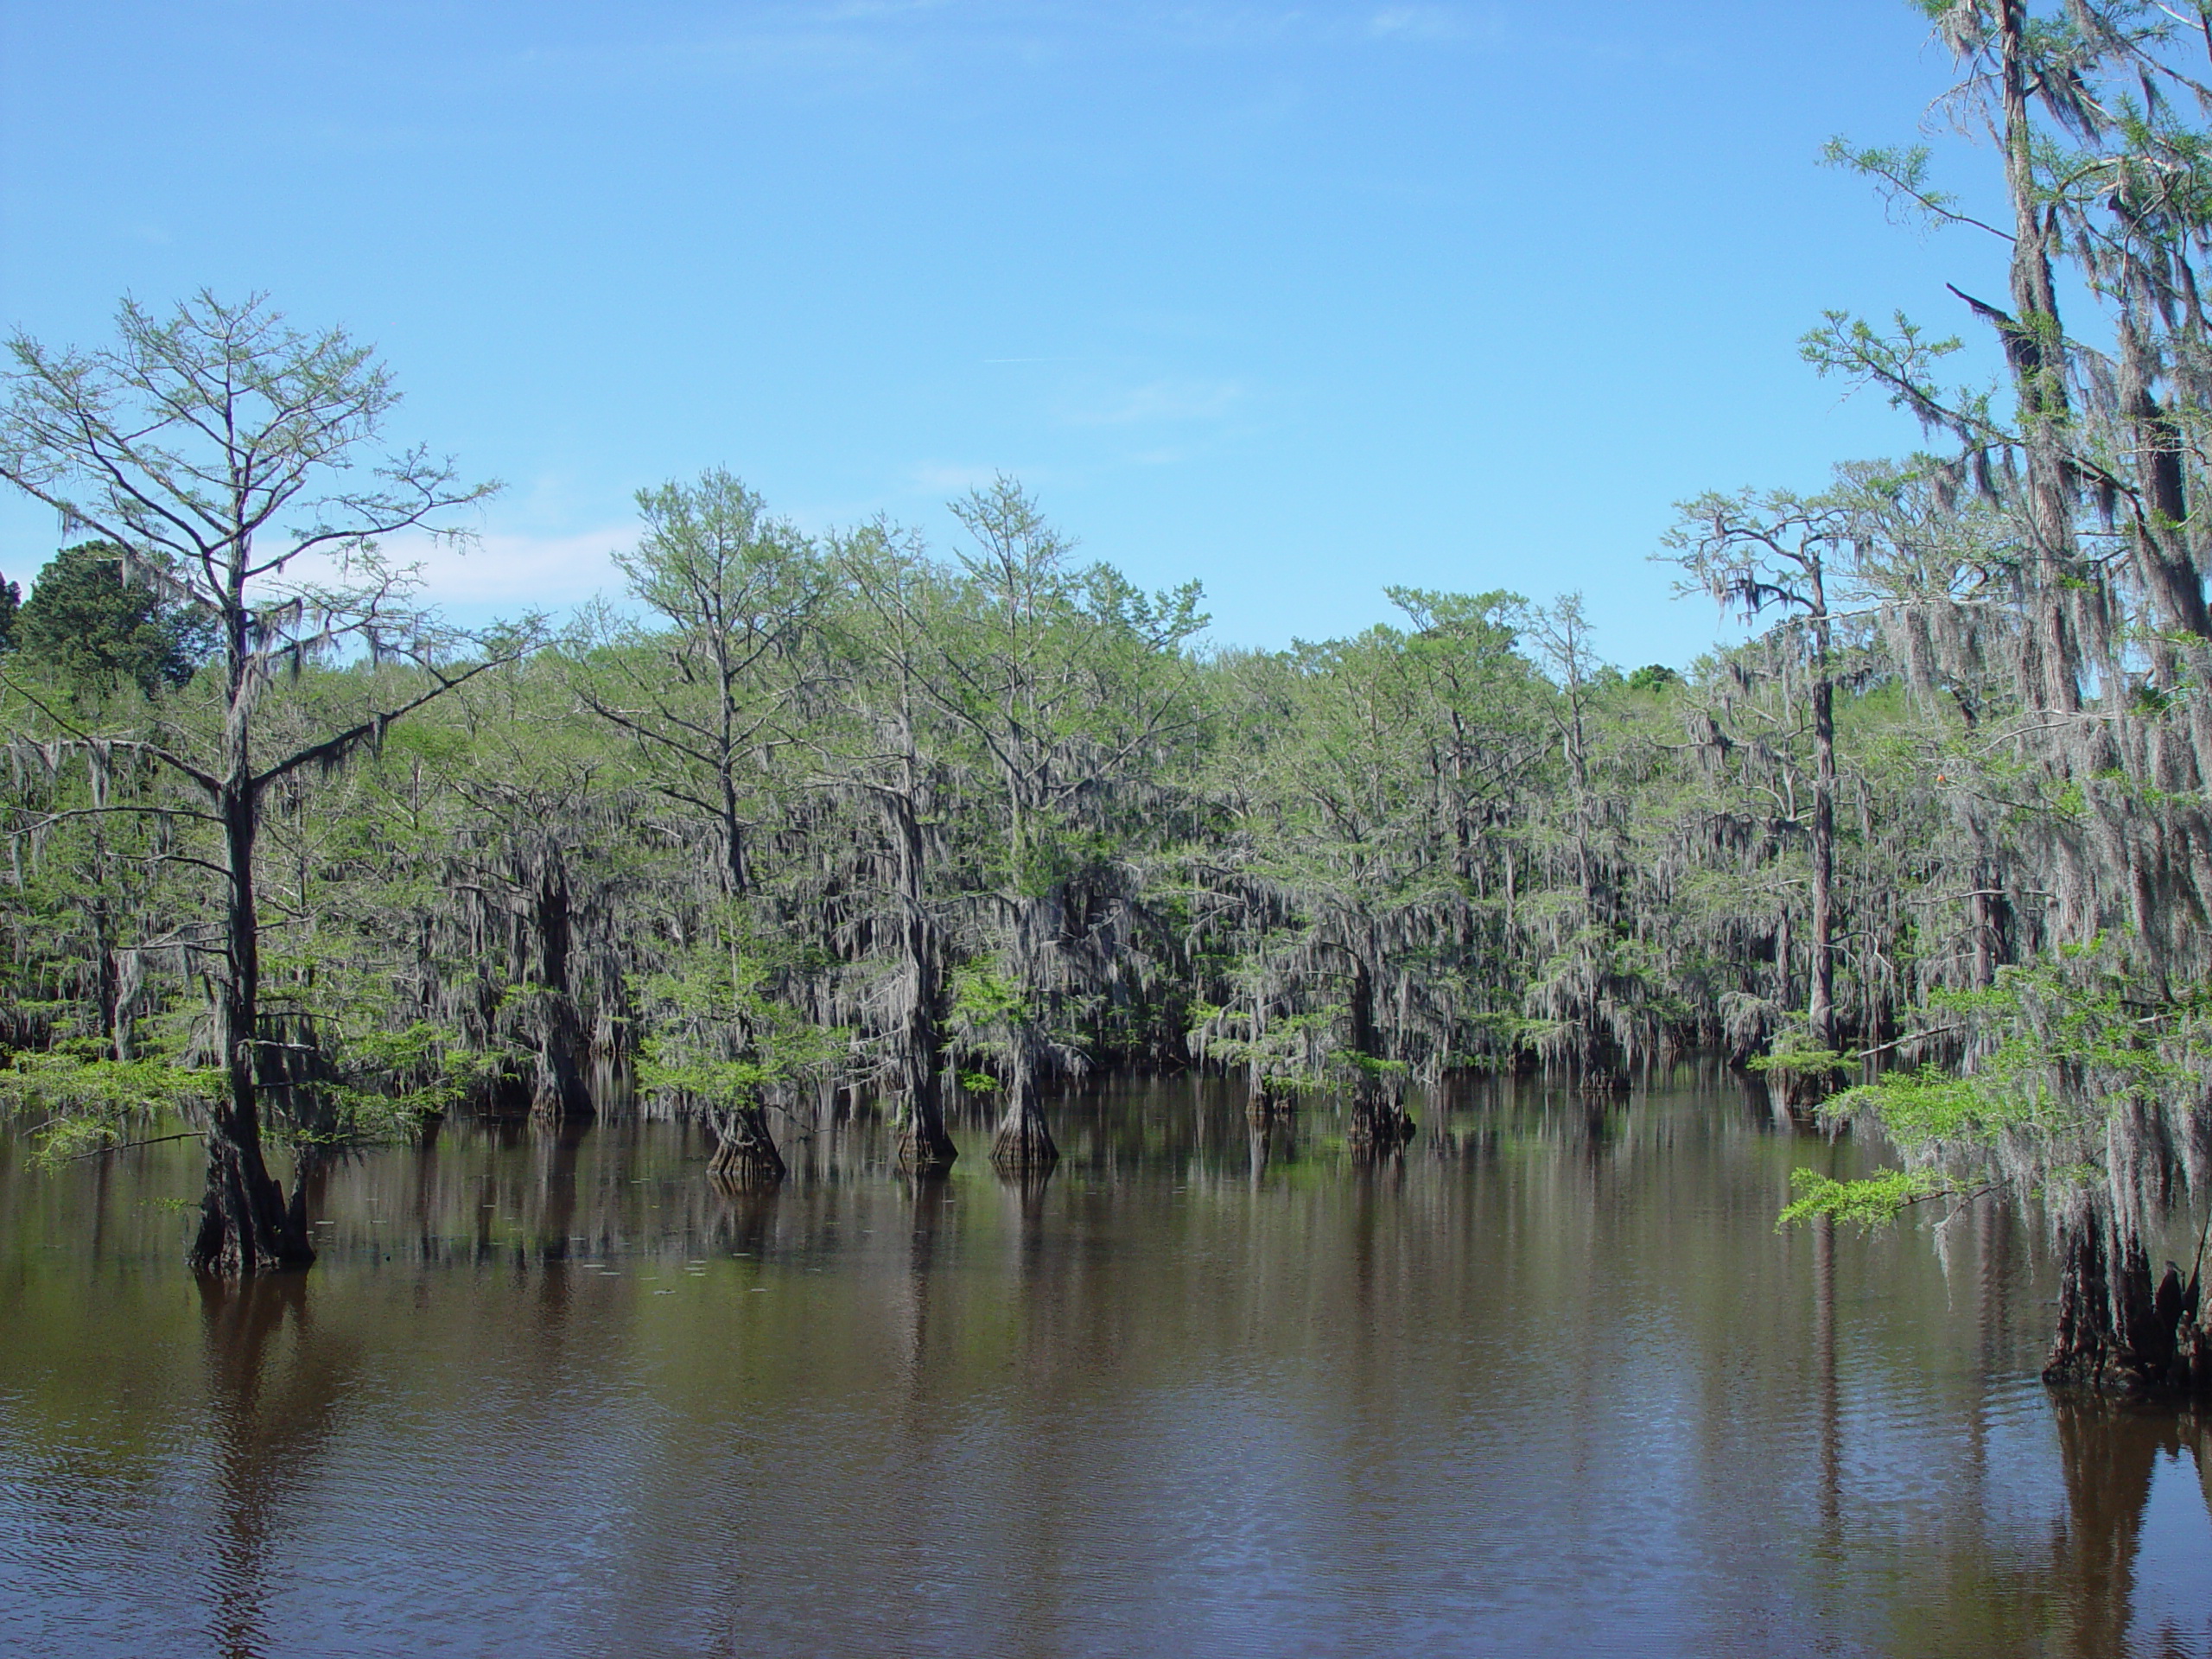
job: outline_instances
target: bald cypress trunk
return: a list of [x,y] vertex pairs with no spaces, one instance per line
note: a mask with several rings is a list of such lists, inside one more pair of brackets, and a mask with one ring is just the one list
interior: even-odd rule
[[1289,1096],[1260,1075],[1255,1067],[1249,1079],[1247,1096],[1246,1115],[1250,1123],[1256,1128],[1290,1116],[1293,1110],[1293,1103]]
[[[1397,1149],[1410,1137],[1413,1126],[1381,1075],[1370,1065],[1362,1065],[1354,1084],[1347,1141],[1357,1150],[1383,1152]],[[1351,1052],[1360,1060],[1380,1061],[1380,1041],[1374,1018],[1374,977],[1365,958],[1355,955],[1350,1011]]]
[[2009,276],[2013,317],[1993,317],[2006,349],[2021,420],[2026,466],[2024,512],[2034,579],[2026,597],[2024,679],[2039,709],[2069,715],[2081,712],[2082,698],[2078,644],[2068,610],[2077,575],[2072,475],[2067,435],[2071,405],[2065,383],[2065,346],[2050,257],[2050,226],[2035,175],[2034,138],[2029,105],[2038,69],[2031,61],[2026,0],[2000,0],[2002,139],[2008,193],[2014,209],[2013,253]]
[[583,1073],[587,1043],[575,1000],[571,962],[575,931],[572,899],[564,856],[557,847],[546,850],[530,903],[530,914],[540,962],[542,994],[532,1012],[532,1033],[537,1050],[532,1087],[532,1115],[545,1121],[585,1120],[596,1111]]
[[1815,1048],[1834,1049],[1837,1039],[1834,1000],[1834,900],[1836,760],[1833,683],[1829,669],[1830,629],[1821,563],[1816,560],[1809,566],[1815,665],[1811,696],[1815,753],[1815,775],[1811,855],[1811,931],[1807,1018],[1809,1039]]
[[[258,925],[253,866],[257,811],[244,719],[234,715],[227,737],[229,764],[217,801],[225,834],[226,968],[217,1001],[216,1039],[225,1075],[224,1096],[209,1116],[207,1140],[209,1157],[199,1228],[188,1260],[200,1272],[248,1274],[273,1269],[307,1268],[315,1261],[300,1204],[287,1206],[282,1189],[266,1167],[263,1149],[258,1093],[259,985]],[[232,660],[243,663],[243,648]]]
[[1027,1062],[1018,1061],[1008,1089],[1007,1104],[996,1130],[991,1157],[992,1164],[1002,1169],[1020,1171],[1049,1169],[1058,1161],[1059,1154],[1039,1102],[1033,1072]]
[[783,1179],[788,1169],[774,1142],[763,1107],[754,1104],[716,1109],[709,1116],[719,1144],[709,1164],[709,1175],[731,1185],[771,1184]]
[[2043,1374],[2047,1383],[2126,1392],[2212,1391],[2212,1334],[2202,1325],[2201,1263],[2185,1281],[2173,1262],[2156,1273],[2141,1240],[2085,1205],[2076,1207],[2060,1227],[2062,1274],[2056,1334]]
[[904,1014],[896,1033],[900,1122],[900,1164],[918,1173],[948,1169],[958,1154],[944,1122],[942,1014],[945,976],[938,940],[926,906],[925,855],[921,823],[914,804],[914,766],[907,761],[905,791],[880,794],[893,843],[900,910],[899,932],[907,979]]

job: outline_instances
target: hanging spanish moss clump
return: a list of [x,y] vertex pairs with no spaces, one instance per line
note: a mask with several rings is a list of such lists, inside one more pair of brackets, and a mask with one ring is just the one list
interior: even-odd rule
[[[2207,1191],[2212,1074],[2197,990],[2212,970],[2212,711],[2202,692],[2212,659],[2202,431],[2212,399],[2200,270],[2212,226],[2202,198],[2171,188],[2200,165],[2205,41],[2135,8],[2074,0],[2046,15],[2030,3],[1948,7],[1938,22],[1963,73],[1951,107],[1984,127],[2002,162],[2011,210],[2002,302],[1952,290],[2002,347],[2012,385],[2009,410],[1939,383],[1923,343],[1837,315],[1806,347],[1816,365],[1877,384],[1958,448],[1955,456],[1851,476],[1862,582],[1928,720],[1950,728],[1929,759],[1956,828],[1947,863],[1967,947],[1930,977],[1971,988],[1929,1022],[1961,1071],[1952,1083],[1921,1075],[1856,1096],[1904,1143],[1917,1191],[2045,1194],[2063,1266],[2059,1327],[2046,1374],[2056,1382],[2157,1388],[2198,1382],[2201,1266],[2162,1268],[2151,1247],[2179,1201]],[[2061,317],[2062,273],[2097,313],[2095,342],[2070,332]],[[1896,190],[1896,153],[1838,149],[1838,157]]]

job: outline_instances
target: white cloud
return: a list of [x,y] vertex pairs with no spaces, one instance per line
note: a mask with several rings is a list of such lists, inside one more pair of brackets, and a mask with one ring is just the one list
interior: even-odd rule
[[921,489],[941,493],[962,494],[973,488],[989,485],[1002,469],[995,467],[924,462],[909,468],[909,475],[913,483]]
[[[533,610],[559,611],[575,606],[600,593],[618,594],[626,581],[609,556],[616,550],[627,550],[636,543],[636,527],[626,525],[565,536],[550,537],[489,531],[471,543],[458,547],[428,537],[393,537],[379,545],[383,556],[395,567],[418,566],[418,599],[431,604],[514,613]],[[294,574],[310,580],[331,580],[330,570],[297,568]]]
[[1211,420],[1224,418],[1244,396],[1244,388],[1236,382],[1169,378],[1154,381],[1132,389],[1102,406],[1070,414],[1071,423],[1082,425],[1116,425],[1144,423]]
[[842,0],[842,3],[830,4],[820,15],[830,22],[868,21],[906,14],[940,10],[946,9],[947,0]]
[[1369,22],[1369,32],[1378,37],[1419,41],[1448,41],[1465,38],[1471,32],[1462,15],[1452,8],[1433,4],[1404,4],[1387,7],[1375,14]]

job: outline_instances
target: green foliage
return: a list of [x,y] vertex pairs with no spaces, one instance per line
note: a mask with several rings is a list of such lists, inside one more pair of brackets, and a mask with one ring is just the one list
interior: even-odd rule
[[1955,1071],[1929,1064],[1845,1091],[1825,1104],[1827,1115],[1876,1123],[1908,1159],[1909,1168],[1858,1183],[1823,1183],[1800,1171],[1805,1189],[1783,1218],[1827,1213],[1872,1223],[1921,1198],[2009,1190],[2023,1195],[2100,1192],[2106,1187],[2113,1124],[2125,1114],[2156,1114],[2169,1099],[2201,1097],[2212,1063],[2212,1033],[2205,1026],[2206,994],[2201,987],[2168,988],[2116,963],[2107,942],[2096,941],[2040,963],[2003,969],[1986,990],[1937,994],[1934,1007],[1981,1039],[1969,1070]]
[[2212,1051],[2206,1020],[2212,1012],[2212,995],[2203,984],[2175,984],[2126,964],[2111,941],[2101,938],[2080,945],[2063,946],[2049,959],[2001,969],[1991,988],[1977,992],[1938,992],[1930,996],[1931,1009],[1998,1035],[1996,1047],[1974,1068],[1974,1081],[1985,1098],[2005,1101],[2023,1113],[2037,1107],[2101,1119],[2107,1108],[2128,1098],[2147,1103],[2198,1081]]
[[[1085,1011],[1082,1003],[1041,995],[1023,985],[1001,963],[977,959],[961,965],[950,977],[946,1029],[954,1053],[966,1058],[982,1060],[996,1069],[996,1075],[972,1071],[963,1075],[963,1086],[973,1092],[986,1093],[1014,1078],[1020,1067],[1035,1065],[1043,1058],[1080,1052],[1081,1032],[1055,1018]],[[983,1078],[981,1089],[969,1079]]]
[[1830,1115],[1840,1117],[1863,1114],[1881,1125],[1890,1137],[1909,1151],[1949,1148],[1992,1148],[2002,1131],[2031,1122],[2042,1092],[2038,1088],[2024,1096],[2013,1090],[2012,1077],[1993,1071],[1961,1077],[1930,1064],[1911,1072],[1896,1073],[1838,1095],[1827,1104]]
[[400,1138],[415,1134],[426,1120],[450,1113],[480,1094],[499,1071],[501,1056],[467,1046],[457,1027],[419,1020],[398,1029],[371,1027],[346,1030],[330,1057],[338,1078],[324,1087],[329,1091],[318,1137],[332,1142]]
[[1752,1071],[1781,1079],[1819,1083],[1842,1076],[1856,1062],[1853,1055],[1810,1046],[1801,1032],[1786,1031],[1768,1052],[1750,1057],[1745,1065]]
[[779,976],[790,969],[790,956],[752,932],[741,906],[724,907],[711,938],[677,956],[670,970],[639,976],[634,987],[639,1009],[652,1027],[639,1046],[638,1078],[640,1089],[679,1103],[706,1109],[758,1106],[771,1088],[825,1074],[849,1048],[847,1033],[811,1024],[776,995]]
[[94,696],[132,685],[147,695],[185,683],[211,646],[209,632],[192,611],[165,601],[154,586],[125,582],[121,550],[107,543],[90,541],[64,549],[41,570],[15,620],[14,632],[22,665],[49,676],[63,685]]
[[972,963],[964,965],[953,975],[951,1011],[955,1020],[979,1032],[1007,1029],[1031,1017],[1030,1001],[1016,981],[987,964]]
[[1825,1217],[1846,1222],[1870,1230],[1892,1224],[1907,1206],[1950,1193],[1953,1189],[1945,1177],[1933,1170],[1895,1170],[1858,1179],[1838,1179],[1802,1166],[1791,1171],[1791,1186],[1797,1196],[1779,1213],[1777,1229]]
[[472,1042],[456,1022],[397,1017],[390,977],[375,968],[327,950],[276,950],[263,957],[264,1026],[260,1072],[279,1125],[298,1141],[334,1146],[404,1139],[418,1132],[424,1122],[458,1109],[486,1090],[512,1058],[495,1046]]
[[178,1066],[162,1060],[119,1061],[67,1052],[17,1054],[0,1073],[0,1104],[16,1115],[43,1118],[29,1128],[39,1159],[54,1164],[124,1142],[161,1116],[199,1113],[218,1098],[224,1085],[220,1071]]

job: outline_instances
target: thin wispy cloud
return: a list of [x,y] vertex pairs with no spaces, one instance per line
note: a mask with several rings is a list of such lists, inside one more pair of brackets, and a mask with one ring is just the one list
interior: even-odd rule
[[826,22],[869,21],[923,12],[940,11],[947,9],[950,0],[840,0],[840,2],[820,9],[817,15]]
[[[626,580],[613,562],[613,553],[633,548],[639,533],[633,525],[616,526],[556,537],[488,531],[473,542],[459,544],[425,536],[394,536],[379,545],[380,555],[394,568],[414,567],[420,600],[436,605],[519,610],[558,610],[585,602],[601,593],[619,593]],[[337,580],[335,569],[302,563],[288,574],[308,582]]]
[[993,467],[925,462],[909,468],[909,476],[913,484],[922,490],[952,495],[963,493],[972,488],[989,484],[1002,469]]
[[1468,38],[1473,31],[1465,17],[1454,8],[1432,4],[1404,4],[1388,7],[1376,13],[1369,22],[1369,34],[1381,38],[1427,41],[1454,41]]
[[1228,416],[1245,397],[1245,389],[1236,381],[1163,378],[1135,387],[1100,404],[1070,411],[1065,419],[1076,425],[1125,425],[1135,423],[1218,420]]
[[[1088,60],[1097,54],[1173,50],[1210,54],[1271,51],[1338,35],[1357,19],[1326,18],[1302,6],[1131,3],[1113,7],[1075,7],[950,0],[835,0],[826,4],[770,4],[739,9],[709,23],[648,29],[611,38],[536,43],[508,59],[500,72],[583,86],[749,79],[782,97],[963,84],[984,66],[1039,65]],[[1385,10],[1386,18],[1404,11],[1415,29],[1429,13],[1447,20],[1459,15],[1442,6],[1410,5]]]

